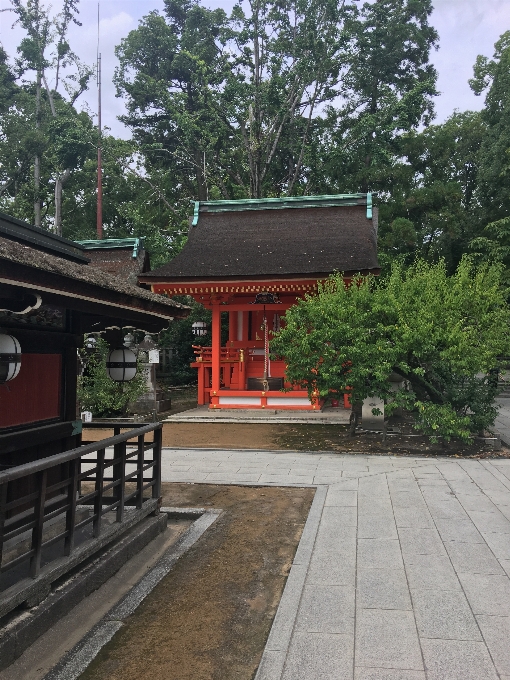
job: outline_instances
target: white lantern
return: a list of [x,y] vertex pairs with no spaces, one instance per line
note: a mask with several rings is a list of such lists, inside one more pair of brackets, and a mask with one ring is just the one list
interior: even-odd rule
[[0,384],[1,384],[14,379],[19,373],[21,365],[21,350],[19,342],[15,337],[5,334],[0,334]]
[[192,333],[197,336],[205,336],[207,333],[207,323],[203,321],[197,321],[192,324]]
[[137,361],[135,353],[129,349],[124,348],[114,350],[109,353],[106,364],[108,374],[111,379],[118,382],[123,382],[132,380],[135,376],[137,372]]

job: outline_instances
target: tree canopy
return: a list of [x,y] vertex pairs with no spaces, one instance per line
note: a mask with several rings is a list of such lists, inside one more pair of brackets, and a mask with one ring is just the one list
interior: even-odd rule
[[[416,414],[417,426],[428,434],[445,438],[458,437],[465,439],[493,423],[496,412],[494,405],[495,387],[489,373],[498,363],[498,356],[510,354],[510,313],[501,284],[501,265],[486,265],[476,268],[469,259],[463,258],[454,274],[449,277],[444,260],[434,265],[419,260],[407,269],[395,263],[388,278],[361,277],[345,282],[341,275],[334,275],[320,287],[318,295],[309,295],[287,311],[285,325],[271,342],[271,351],[286,357],[288,379],[308,390],[311,397],[318,395],[325,397],[333,390],[351,393],[351,401],[358,402],[373,395],[387,399],[389,411],[403,405]],[[388,379],[392,371],[408,382],[408,389],[393,394]]]

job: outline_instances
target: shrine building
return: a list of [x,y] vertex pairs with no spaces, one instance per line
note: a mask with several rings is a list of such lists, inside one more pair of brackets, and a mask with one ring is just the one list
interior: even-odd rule
[[[313,410],[321,408],[322,403],[311,401],[307,391],[287,383],[285,358],[270,359],[268,345],[272,335],[284,322],[285,311],[306,294],[317,291],[319,283],[335,272],[342,272],[346,280],[356,274],[378,274],[377,247],[377,209],[372,206],[372,195],[360,194],[196,202],[187,241],[183,249],[172,261],[153,271],[142,274],[138,281],[151,286],[153,293],[163,293],[169,296],[188,295],[212,311],[211,346],[196,348],[197,360],[191,365],[198,369],[198,404],[213,408],[256,408]],[[221,344],[221,314],[228,311],[229,330],[226,345]]]

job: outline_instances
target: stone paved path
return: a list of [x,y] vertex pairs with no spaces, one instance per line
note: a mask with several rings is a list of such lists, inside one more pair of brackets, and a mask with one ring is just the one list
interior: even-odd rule
[[510,460],[481,461],[450,459],[370,457],[361,455],[315,454],[283,452],[176,450],[164,449],[162,478],[166,481],[292,485],[314,485],[318,488],[256,678],[258,680],[510,680]]

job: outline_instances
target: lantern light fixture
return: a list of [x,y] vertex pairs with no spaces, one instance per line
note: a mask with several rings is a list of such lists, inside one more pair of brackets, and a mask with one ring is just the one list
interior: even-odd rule
[[19,341],[14,336],[6,334],[0,334],[0,384],[13,380],[19,373],[21,366],[21,350]]
[[93,335],[89,335],[86,339],[84,345],[85,343],[85,348],[89,350],[93,350],[96,349],[97,345],[97,338]]
[[207,327],[207,323],[203,321],[195,321],[192,325],[192,333],[197,336],[203,336],[207,335],[208,330]]
[[150,351],[157,348],[157,345],[149,333],[145,333],[144,339],[136,346],[136,349],[143,351]]
[[136,376],[137,370],[137,361],[135,353],[131,350],[126,348],[119,348],[110,352],[107,358],[106,366],[109,377],[116,382],[126,382],[131,380]]
[[124,337],[124,343],[123,341],[124,347],[129,348],[133,346],[135,342],[135,338],[133,334],[129,331]]

